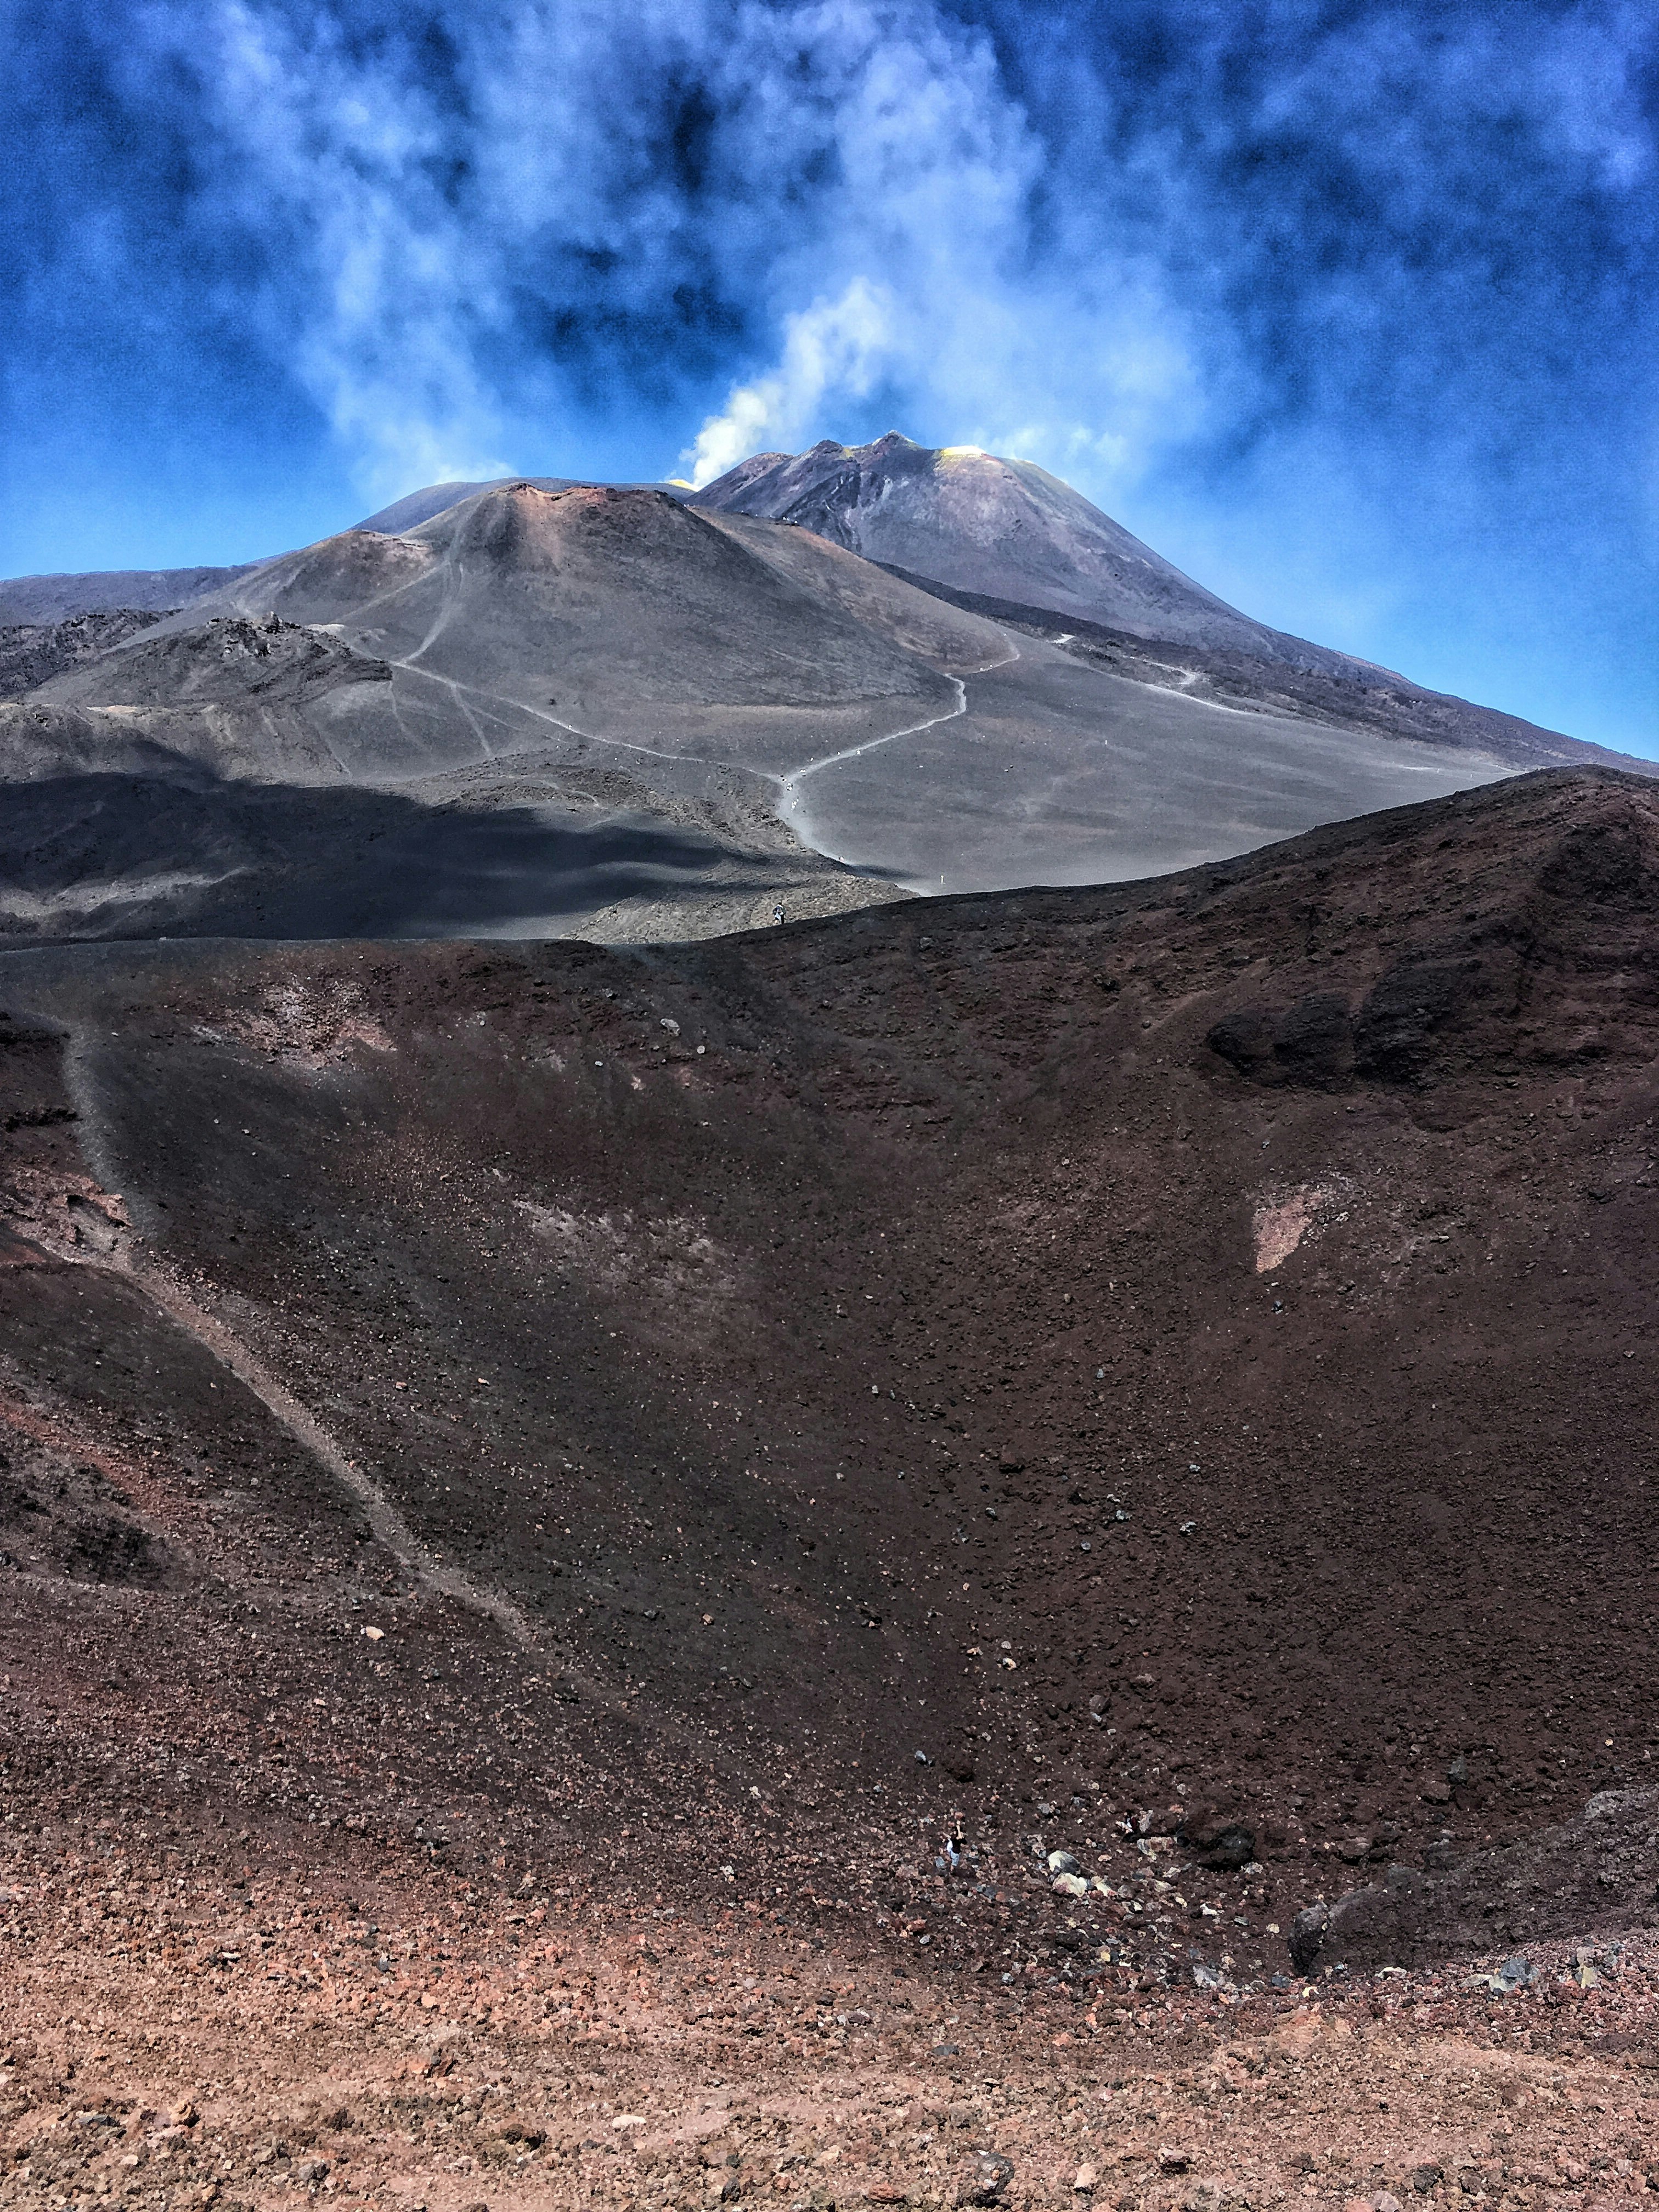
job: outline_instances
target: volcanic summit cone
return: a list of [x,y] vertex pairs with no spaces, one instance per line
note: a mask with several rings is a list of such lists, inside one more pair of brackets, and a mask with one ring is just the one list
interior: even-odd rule
[[1238,613],[1170,563],[1068,485],[1035,463],[989,454],[975,447],[928,448],[890,432],[872,444],[849,449],[826,440],[799,456],[769,453],[752,457],[694,495],[701,507],[792,522],[884,564],[975,592],[1074,615],[1162,641],[1264,652],[1279,643],[1278,633]]

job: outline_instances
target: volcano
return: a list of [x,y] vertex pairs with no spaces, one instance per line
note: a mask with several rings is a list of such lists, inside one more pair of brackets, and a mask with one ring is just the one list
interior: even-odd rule
[[925,448],[895,431],[865,447],[848,448],[826,440],[799,456],[768,453],[753,456],[692,496],[700,507],[791,522],[876,562],[969,592],[1082,617],[1158,641],[1278,656],[1286,641],[1203,589],[1068,485],[1034,463],[987,453],[975,447]]
[[822,542],[766,524],[703,516],[655,491],[515,484],[483,489],[404,534],[354,531],[263,565],[100,654],[64,653],[67,666],[0,716],[0,756],[18,793],[10,824],[14,933],[414,933],[559,932],[622,909],[623,929],[684,931],[689,896],[704,928],[757,921],[782,898],[799,915],[892,895],[887,885],[805,855],[769,805],[796,763],[858,749],[960,712],[962,670],[1006,657],[1001,630]]
[[1224,858],[1308,829],[1544,767],[1616,758],[1253,624],[1180,575],[1068,489],[1027,465],[887,438],[867,448],[759,458],[701,495],[545,479],[430,487],[352,530],[241,571],[190,573],[183,605],[161,619],[144,604],[14,627],[0,641],[16,698],[0,706],[0,766],[13,794],[0,849],[0,931],[13,942],[62,935],[582,935],[638,941],[700,935],[939,891],[1124,879]]

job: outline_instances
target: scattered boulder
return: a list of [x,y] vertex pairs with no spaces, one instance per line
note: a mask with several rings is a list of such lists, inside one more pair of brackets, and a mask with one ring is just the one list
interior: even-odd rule
[[1322,1899],[1302,1910],[1294,1918],[1287,1942],[1292,1964],[1299,1973],[1307,1974],[1311,1971],[1324,1937],[1329,1917],[1328,1909]]
[[994,2150],[981,2149],[974,2153],[959,2176],[951,2198],[956,2206],[988,2208],[1000,2205],[1016,2171],[1010,2158]]
[[1255,1855],[1255,1829],[1212,1807],[1199,1805],[1187,1810],[1180,1815],[1178,1833],[1202,1865],[1212,1870],[1236,1870],[1252,1862]]
[[1253,1863],[1255,1856],[1255,1841],[1252,1831],[1237,1826],[1229,1826],[1223,1833],[1214,1846],[1202,1856],[1200,1863],[1212,1870],[1237,1871]]

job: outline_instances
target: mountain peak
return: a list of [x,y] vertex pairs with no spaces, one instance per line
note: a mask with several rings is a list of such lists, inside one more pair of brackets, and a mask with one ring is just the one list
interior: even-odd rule
[[927,448],[894,429],[864,447],[848,447],[825,439],[799,456],[756,455],[693,496],[696,504],[718,511],[793,523],[878,562],[926,580],[1168,641],[1247,650],[1257,657],[1284,658],[1291,643],[1209,593],[1069,486],[1031,462],[990,453],[975,446]]

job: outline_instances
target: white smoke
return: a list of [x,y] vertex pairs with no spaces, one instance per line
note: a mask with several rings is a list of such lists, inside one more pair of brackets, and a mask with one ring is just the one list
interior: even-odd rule
[[892,295],[857,276],[834,302],[819,302],[787,318],[779,368],[770,375],[734,389],[721,412],[705,422],[692,448],[684,456],[692,484],[702,487],[768,445],[789,445],[820,417],[826,399],[866,397],[877,363],[886,357],[895,320]]
[[1066,237],[1050,214],[1045,241],[1032,212],[1048,155],[1003,82],[991,46],[927,7],[884,11],[811,9],[837,91],[825,130],[836,185],[826,193],[809,250],[783,252],[769,275],[780,307],[776,345],[767,368],[737,382],[685,457],[693,482],[702,483],[764,444],[796,444],[861,412],[860,404],[877,392],[889,402],[887,422],[933,443],[973,443],[1060,465],[1082,456],[1090,487],[1108,496],[1195,426],[1201,398],[1189,346],[1152,265],[1097,220],[1084,237]]

